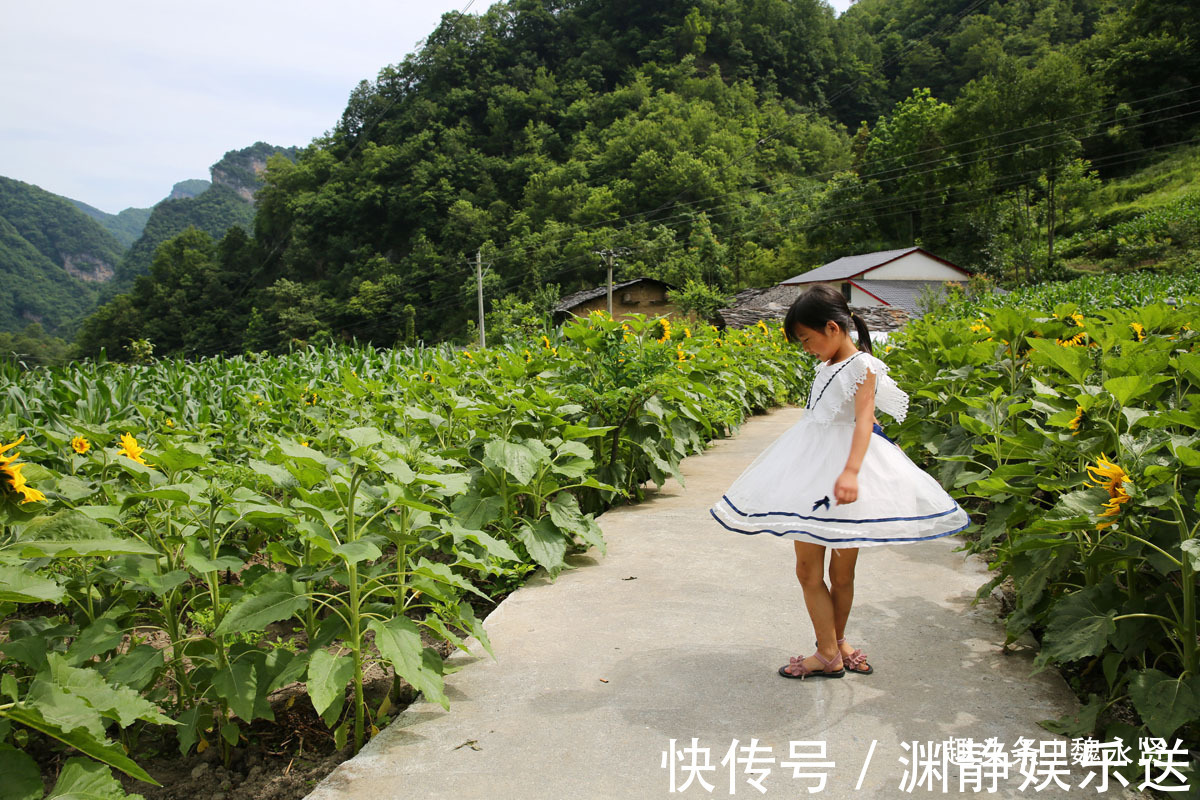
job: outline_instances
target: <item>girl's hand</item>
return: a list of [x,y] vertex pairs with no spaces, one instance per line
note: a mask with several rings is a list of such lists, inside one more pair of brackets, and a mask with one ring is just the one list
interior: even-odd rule
[[838,504],[847,504],[852,503],[857,499],[858,491],[858,486],[857,473],[845,469],[836,480],[834,488],[834,498]]

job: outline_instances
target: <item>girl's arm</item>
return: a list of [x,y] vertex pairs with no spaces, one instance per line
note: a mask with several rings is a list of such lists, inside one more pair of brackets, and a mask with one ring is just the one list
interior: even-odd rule
[[853,503],[858,497],[858,483],[857,476],[869,444],[874,422],[876,375],[868,370],[865,380],[859,385],[854,399],[855,411],[855,424],[849,456],[844,469],[835,482],[834,497],[838,504]]

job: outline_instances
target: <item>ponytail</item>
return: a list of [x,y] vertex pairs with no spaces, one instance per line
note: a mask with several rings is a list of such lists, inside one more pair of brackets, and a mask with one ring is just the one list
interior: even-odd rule
[[797,341],[794,328],[798,324],[814,330],[822,330],[828,322],[832,321],[843,331],[849,334],[852,325],[858,334],[858,349],[873,355],[870,331],[865,322],[861,317],[850,310],[842,293],[826,284],[816,284],[803,292],[793,303],[789,309],[784,322],[785,335],[789,341]]
[[855,327],[858,335],[858,349],[872,355],[873,353],[872,343],[869,329],[865,321],[862,317],[850,310],[849,316]]

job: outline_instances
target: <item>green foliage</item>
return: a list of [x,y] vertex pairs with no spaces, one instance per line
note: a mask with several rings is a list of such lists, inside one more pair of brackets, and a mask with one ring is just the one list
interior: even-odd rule
[[128,208],[115,215],[104,212],[80,201],[67,198],[69,202],[96,221],[115,238],[123,250],[131,246],[141,235],[153,209],[147,208]]
[[700,320],[708,321],[716,318],[718,310],[727,306],[729,297],[705,283],[690,279],[681,290],[673,290],[668,293],[668,300],[676,306],[681,312],[691,315]]
[[[300,348],[285,356],[166,360],[129,364],[82,362],[54,369],[0,372],[0,441],[7,444],[22,430],[22,477],[46,497],[27,500],[0,484],[0,617],[7,634],[0,646],[0,765],[27,784],[30,764],[9,742],[46,736],[93,758],[84,769],[100,783],[108,766],[148,779],[109,736],[110,726],[171,725],[181,753],[216,747],[227,761],[254,720],[275,718],[269,695],[284,685],[301,682],[336,740],[357,747],[387,719],[364,695],[364,675],[377,665],[393,673],[393,698],[403,682],[445,706],[442,657],[429,639],[465,649],[469,635],[491,647],[473,607],[509,591],[539,567],[554,577],[576,552],[605,545],[595,515],[613,504],[640,497],[645,484],[679,476],[679,460],[733,429],[749,412],[800,396],[805,380],[776,327],[724,333],[640,318],[620,323],[595,314],[548,336],[481,350]],[[200,273],[217,251],[206,234],[191,229],[165,245],[173,263],[196,259]]]
[[191,198],[164,200],[154,207],[141,235],[122,259],[115,279],[109,289],[110,293],[128,291],[139,276],[149,273],[159,246],[191,227],[197,228],[217,240],[235,226],[248,230],[253,226],[254,207],[233,190],[223,186],[215,186],[202,194]]
[[[233,199],[258,197],[253,240],[204,261],[165,251],[164,274],[201,270],[195,281],[236,302],[203,310],[168,286],[142,290],[165,305],[150,311],[160,328],[145,336],[120,305],[102,310],[80,339],[84,353],[121,353],[131,338],[146,338],[168,355],[285,348],[329,339],[377,344],[473,340],[476,314],[471,258],[486,252],[485,304],[499,336],[531,331],[547,285],[570,291],[597,285],[605,278],[596,250],[625,248],[617,279],[648,275],[681,287],[694,280],[724,291],[770,283],[847,254],[917,244],[1010,287],[1059,279],[1069,270],[1191,265],[1191,221],[1142,222],[1146,232],[1128,236],[1112,227],[1180,198],[1136,199],[1156,179],[1135,172],[1164,145],[1190,139],[1193,90],[1170,70],[1192,64],[1191,23],[1171,24],[1179,0],[1056,0],[983,6],[963,0],[861,0],[838,19],[818,0],[748,0],[653,3],[636,11],[597,0],[550,6],[511,0],[480,14],[447,16],[418,51],[354,90],[338,125],[298,155],[259,143],[213,165],[214,188],[193,199],[160,203],[106,300],[149,271],[158,247],[193,224],[217,241],[230,226],[247,226],[251,208]],[[1171,192],[1188,192],[1190,168],[1172,173]],[[186,319],[202,333],[168,329]]]
[[18,333],[0,332],[0,360],[5,360],[24,368],[35,366],[52,366],[62,364],[74,353],[71,347],[65,340],[47,334],[39,323],[30,323]]
[[16,332],[37,321],[51,335],[72,335],[82,316],[91,310],[103,282],[111,278],[121,252],[120,245],[109,233],[68,201],[34,186],[0,177],[0,275],[6,290],[0,298],[0,331]]
[[[898,440],[920,457],[973,513],[978,526],[971,548],[987,554],[998,575],[980,594],[1009,579],[1015,604],[1006,621],[1009,643],[1029,630],[1041,638],[1039,665],[1076,663],[1081,669],[1072,678],[1077,693],[1092,698],[1080,720],[1049,723],[1050,728],[1110,738],[1129,727],[1122,714],[1137,714],[1145,736],[1179,737],[1192,749],[1200,739],[1198,610],[1196,604],[1200,474],[1200,456],[1194,447],[1200,434],[1196,400],[1200,393],[1199,333],[1192,329],[1200,307],[1182,298],[1198,288],[1194,278],[1167,284],[1162,276],[1086,279],[968,303],[960,299],[950,310],[915,322],[889,344],[887,359],[898,380],[917,389]],[[1157,302],[1154,294],[1174,296],[1176,306]]]

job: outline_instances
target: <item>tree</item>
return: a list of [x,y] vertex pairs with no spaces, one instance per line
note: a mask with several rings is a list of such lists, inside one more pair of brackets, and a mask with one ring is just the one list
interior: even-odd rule
[[933,97],[928,89],[914,89],[911,96],[897,104],[890,116],[880,118],[871,133],[861,170],[865,179],[877,185],[886,202],[873,210],[880,229],[894,241],[914,244],[918,239],[935,241],[941,232],[937,227],[943,205],[956,177],[955,160],[946,147],[946,129],[952,113],[951,107]]

